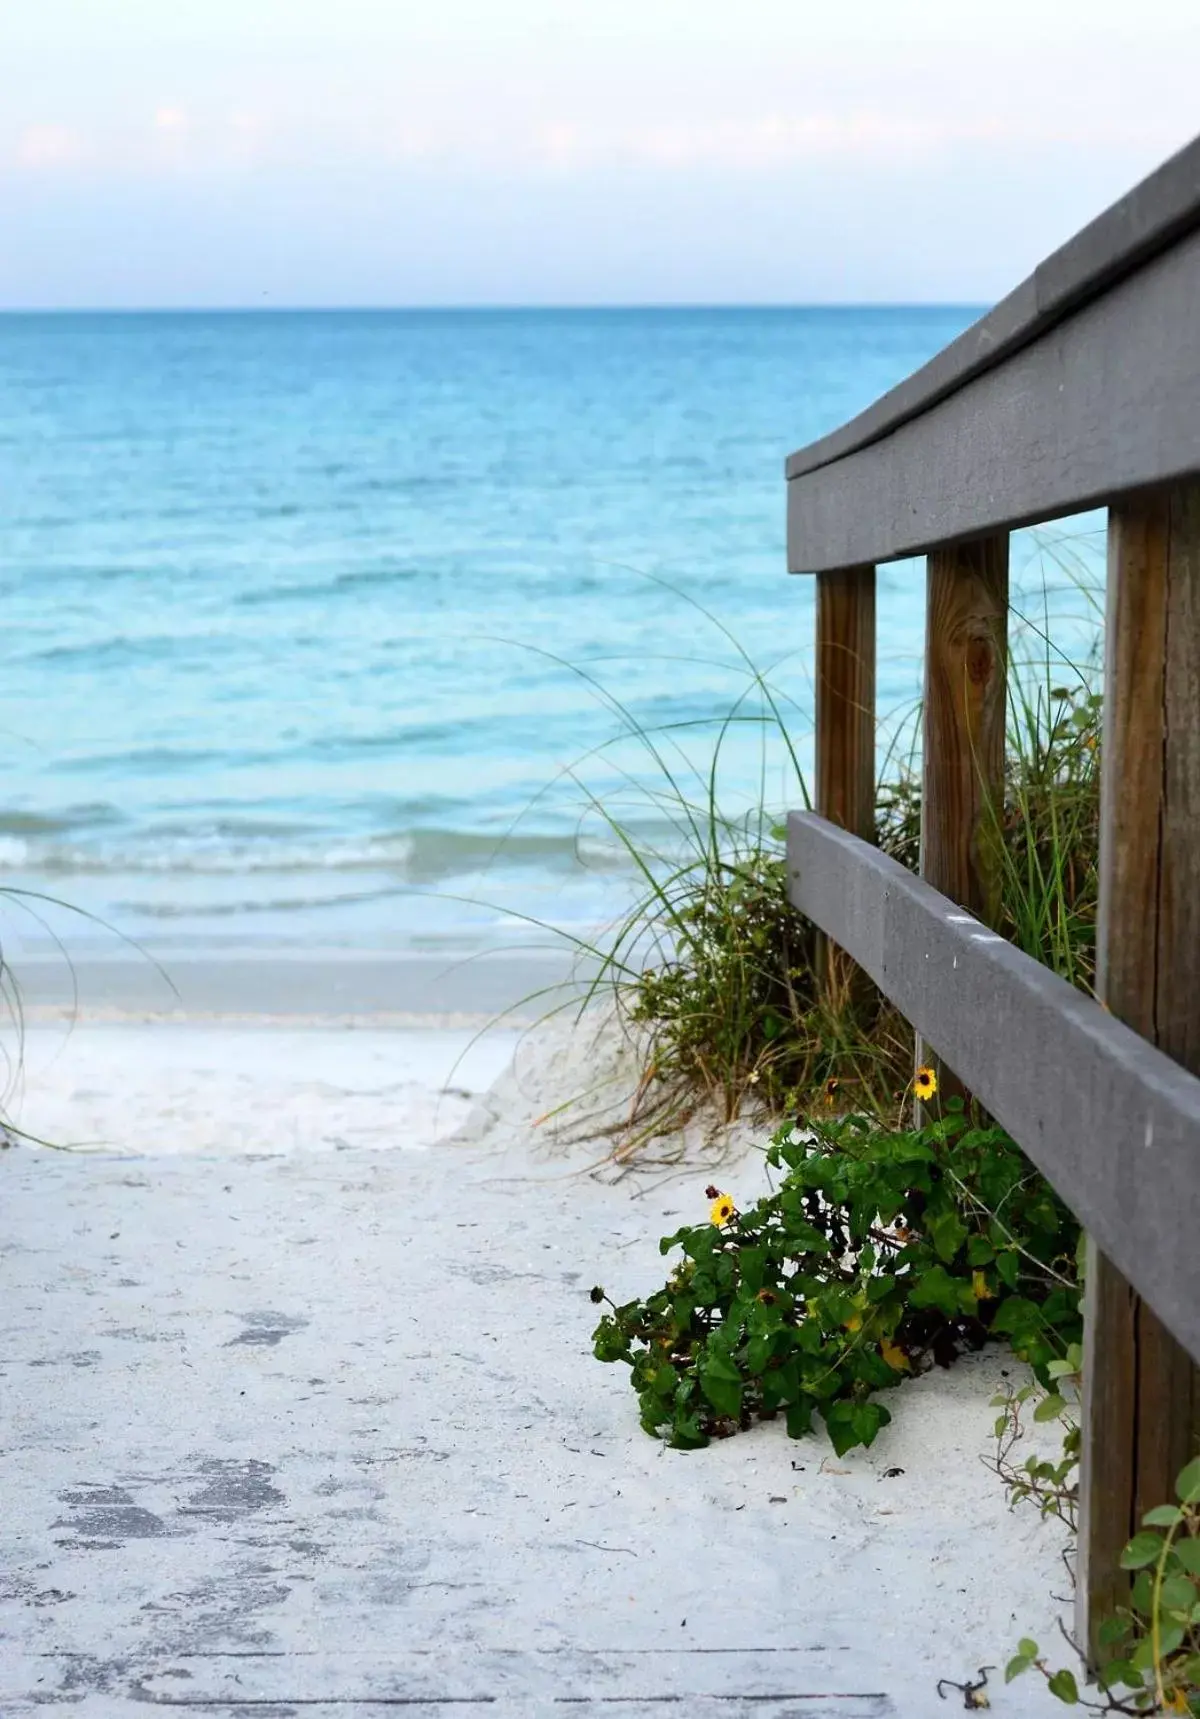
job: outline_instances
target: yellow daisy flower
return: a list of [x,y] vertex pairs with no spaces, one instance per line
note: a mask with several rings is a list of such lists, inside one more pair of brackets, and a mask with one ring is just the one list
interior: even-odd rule
[[735,1214],[736,1208],[732,1197],[726,1193],[721,1193],[713,1200],[710,1210],[710,1222],[717,1227],[722,1227],[728,1223]]
[[920,1100],[925,1101],[936,1095],[938,1088],[937,1076],[934,1069],[927,1065],[923,1065],[917,1070],[912,1083],[914,1094]]

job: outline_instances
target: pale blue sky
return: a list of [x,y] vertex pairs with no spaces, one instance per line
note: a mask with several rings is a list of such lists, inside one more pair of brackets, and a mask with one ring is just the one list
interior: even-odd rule
[[0,307],[989,300],[1200,127],[1200,0],[832,0],[424,0],[0,0]]

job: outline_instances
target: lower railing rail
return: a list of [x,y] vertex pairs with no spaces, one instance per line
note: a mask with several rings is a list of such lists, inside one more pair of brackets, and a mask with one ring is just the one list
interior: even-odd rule
[[1008,1131],[1180,1344],[1200,1360],[1200,1081],[1101,1007],[876,848],[814,813],[793,813],[787,827],[791,902],[856,961],[991,1115]]

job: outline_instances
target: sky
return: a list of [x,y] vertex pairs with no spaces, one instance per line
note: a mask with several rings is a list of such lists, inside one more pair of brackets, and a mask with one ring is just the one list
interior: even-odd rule
[[822,0],[259,0],[0,0],[0,308],[699,303],[992,302],[1091,217],[1200,129],[1200,0]]

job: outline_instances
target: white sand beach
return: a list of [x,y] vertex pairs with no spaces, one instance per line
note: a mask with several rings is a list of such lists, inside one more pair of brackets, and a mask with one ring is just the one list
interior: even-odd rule
[[[60,1708],[101,1719],[172,1705],[220,1715],[454,1710],[482,1703],[507,1716],[603,1703],[604,1711],[884,1716],[918,1719],[943,1709],[934,1684],[1003,1663],[1025,1633],[1051,1644],[1065,1586],[1058,1535],[1029,1512],[1012,1514],[981,1458],[988,1445],[990,1395],[1015,1366],[999,1349],[893,1393],[894,1421],[871,1450],[837,1460],[821,1437],[793,1443],[773,1424],[691,1455],[665,1450],[639,1430],[624,1372],[590,1358],[593,1281],[628,1295],[655,1282],[658,1236],[703,1207],[704,1161],[614,1182],[585,1172],[598,1153],[528,1125],[534,1109],[559,1102],[569,1051],[533,1038],[488,1105],[479,1098],[508,1066],[520,1036],[438,1021],[398,1027],[362,1015],[324,1024],[287,1020],[85,1020],[68,1032],[55,1018],[30,1024],[14,1121],[68,1151],[21,1144],[0,1155],[5,1287],[0,1312],[6,1458],[0,1711],[13,1716]],[[1008,1689],[990,1673],[992,1709],[1021,1716],[1056,1709],[1031,1678]],[[743,1198],[759,1186],[759,1165],[749,1157],[721,1171]]]

